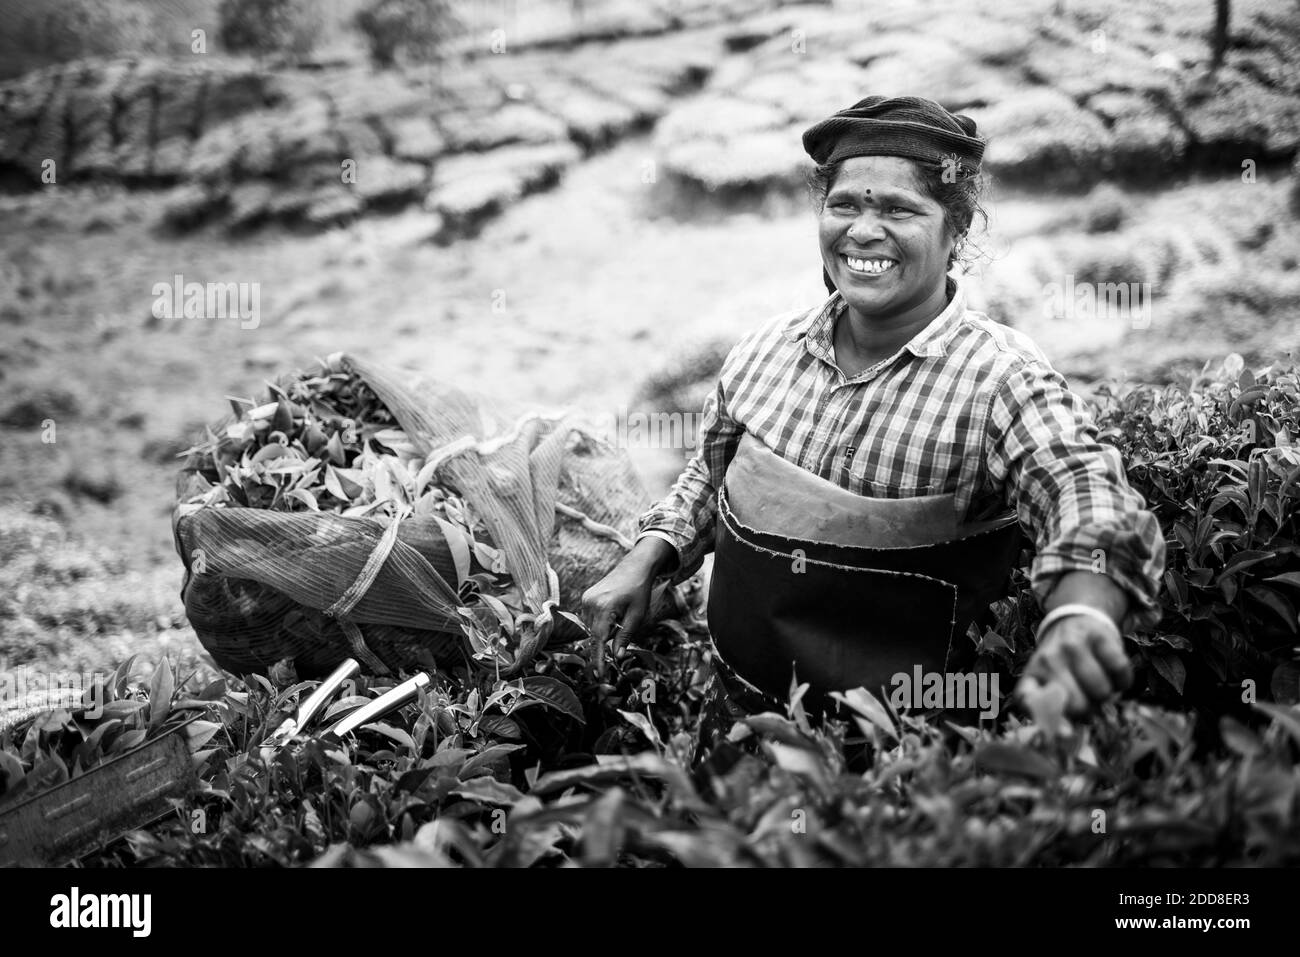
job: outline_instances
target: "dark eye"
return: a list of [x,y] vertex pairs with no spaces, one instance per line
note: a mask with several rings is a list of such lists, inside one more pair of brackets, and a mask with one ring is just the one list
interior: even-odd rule
[[906,207],[896,205],[889,207],[889,214],[910,214],[914,211]]

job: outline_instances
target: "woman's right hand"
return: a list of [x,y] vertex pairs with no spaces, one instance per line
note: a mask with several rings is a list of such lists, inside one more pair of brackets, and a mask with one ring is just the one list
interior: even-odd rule
[[614,654],[618,654],[644,621],[648,611],[653,583],[662,568],[677,561],[675,550],[664,539],[648,536],[638,541],[632,550],[603,578],[584,592],[581,600],[583,616],[595,642],[595,661],[598,672],[603,673],[605,645],[612,637]]

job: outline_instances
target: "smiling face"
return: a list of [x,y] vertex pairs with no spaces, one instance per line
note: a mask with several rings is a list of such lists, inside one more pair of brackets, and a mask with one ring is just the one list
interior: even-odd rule
[[830,185],[817,222],[821,255],[828,274],[854,313],[867,320],[897,319],[929,310],[935,301],[945,301],[945,282],[955,238],[946,222],[943,207],[925,193],[918,168],[910,159],[890,156],[862,156],[845,159]]

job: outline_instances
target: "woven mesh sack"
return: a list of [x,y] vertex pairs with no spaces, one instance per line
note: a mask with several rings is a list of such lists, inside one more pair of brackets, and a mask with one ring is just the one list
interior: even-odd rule
[[[177,549],[187,569],[181,595],[198,637],[220,666],[235,673],[262,672],[288,658],[302,678],[324,674],[349,655],[378,673],[470,663],[511,675],[522,670],[541,645],[578,637],[582,632],[551,609],[576,610],[581,594],[609,571],[632,545],[638,516],[648,507],[648,496],[625,453],[585,431],[571,415],[521,410],[427,379],[412,379],[368,361],[345,355],[330,362],[361,377],[383,402],[432,471],[434,484],[462,496],[483,523],[528,611],[549,627],[517,636],[513,647],[493,647],[498,621],[488,607],[463,603],[451,550],[437,521],[418,512],[392,518],[178,504],[173,524]],[[676,593],[660,589],[649,619],[654,620],[681,610]],[[194,461],[177,483],[182,503],[191,497]]]

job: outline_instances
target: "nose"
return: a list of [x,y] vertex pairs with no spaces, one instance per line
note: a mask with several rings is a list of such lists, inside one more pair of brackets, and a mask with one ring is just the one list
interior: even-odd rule
[[882,221],[878,214],[873,209],[864,209],[848,228],[848,238],[857,245],[864,246],[873,240],[884,239],[886,234]]

